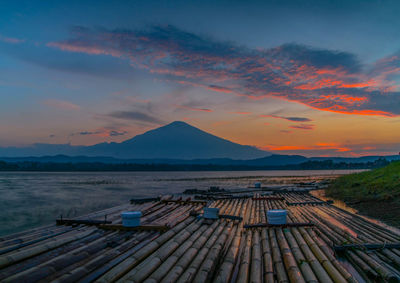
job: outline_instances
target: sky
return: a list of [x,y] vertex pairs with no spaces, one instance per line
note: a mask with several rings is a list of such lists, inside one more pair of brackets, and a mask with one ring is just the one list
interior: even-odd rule
[[152,129],[180,119],[205,131],[240,144],[251,145],[277,154],[299,154],[307,156],[352,156],[397,154],[400,150],[400,1],[307,1],[86,1],[3,1],[0,10],[0,146],[25,146],[36,143],[90,145],[102,142],[120,142]]

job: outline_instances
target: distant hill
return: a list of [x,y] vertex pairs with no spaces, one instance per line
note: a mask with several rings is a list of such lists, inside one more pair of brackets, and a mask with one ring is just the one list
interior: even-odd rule
[[53,155],[62,155],[96,157],[110,157],[122,159],[202,159],[219,158],[242,159],[252,159],[264,157],[271,154],[251,146],[241,145],[208,133],[181,121],[177,121],[147,132],[120,143],[102,143],[91,146],[73,146],[66,144],[57,145],[51,144],[35,144],[29,147],[21,148],[10,147],[8,148],[0,148],[0,156],[5,157],[17,157]]
[[308,162],[324,162],[331,161],[336,164],[342,163],[351,164],[357,164],[371,162],[375,162],[381,158],[384,158],[388,161],[400,160],[400,155],[384,156],[370,156],[351,158],[345,158],[329,157],[317,158],[313,157],[309,158],[298,155],[271,155],[266,157],[246,160],[239,159],[223,158],[189,159],[152,158],[132,159],[121,159],[112,157],[98,156],[77,156],[55,155],[53,156],[47,156],[11,157],[0,157],[0,160],[11,163],[20,162],[56,163],[94,163],[117,164],[158,164],[181,165],[207,165],[230,166],[249,166],[253,167],[272,166],[299,165]]
[[[104,163],[113,164],[120,163],[143,164],[192,164],[205,165],[209,164],[218,165],[253,166],[271,166],[294,165],[312,161],[324,161],[331,160],[335,163],[364,163],[377,161],[382,156],[368,156],[351,158],[343,157],[306,157],[298,155],[282,155],[274,154],[246,145],[241,145],[205,132],[184,122],[177,121],[167,125],[151,130],[120,143],[101,143],[90,146],[72,146],[68,144],[35,144],[24,148],[10,147],[0,147],[0,159],[9,162],[22,162],[27,161],[38,162],[73,163]],[[400,160],[400,155],[383,156],[387,161]]]

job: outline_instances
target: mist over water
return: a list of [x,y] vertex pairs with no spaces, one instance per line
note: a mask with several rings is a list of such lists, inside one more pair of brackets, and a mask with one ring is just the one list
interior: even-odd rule
[[187,189],[206,189],[212,186],[218,186],[226,188],[246,187],[259,180],[264,184],[276,184],[296,181],[296,178],[286,178],[290,176],[315,176],[345,174],[355,171],[345,170],[320,170],[318,171],[229,171],[207,172],[74,172],[57,173],[37,172],[0,172],[0,235],[12,233],[43,225],[52,224],[61,214],[65,218],[74,217],[129,202],[130,198],[151,197],[163,194],[180,193]]

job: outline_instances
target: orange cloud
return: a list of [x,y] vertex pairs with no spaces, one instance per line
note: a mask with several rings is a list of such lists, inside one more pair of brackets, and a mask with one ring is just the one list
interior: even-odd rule
[[264,147],[262,147],[263,150],[280,151],[295,151],[304,150],[308,151],[308,150],[312,151],[321,150],[333,150],[337,152],[346,152],[351,151],[351,149],[347,147],[345,147],[335,143],[317,143],[317,144],[309,146],[282,146],[268,145]]
[[76,44],[76,42],[51,42],[47,43],[48,48],[49,47],[54,47],[64,51],[83,53],[94,55],[110,55],[116,57],[121,57],[122,53],[117,50],[113,49],[107,49],[96,46],[97,45],[88,46]]
[[[271,96],[303,104],[315,109],[339,113],[363,115],[374,115],[392,117],[400,115],[400,110],[396,106],[400,100],[399,92],[395,92],[396,82],[392,76],[400,71],[398,55],[378,61],[369,68],[364,68],[355,54],[323,49],[319,49],[297,44],[284,44],[278,47],[260,50],[239,46],[230,42],[221,42],[187,32],[170,25],[166,26],[156,26],[143,30],[114,30],[79,28],[74,30],[72,39],[56,42],[49,42],[48,46],[71,52],[80,52],[96,55],[109,55],[129,60],[131,65],[145,69],[152,73],[169,75],[169,80],[214,91],[248,97],[250,99],[260,99]],[[198,38],[192,42],[186,42],[192,38]]]

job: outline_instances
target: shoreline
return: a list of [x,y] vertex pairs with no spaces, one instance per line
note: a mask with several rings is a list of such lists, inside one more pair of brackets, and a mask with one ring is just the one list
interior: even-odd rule
[[[379,215],[371,215],[371,210],[377,212],[373,209],[367,210],[360,209],[359,204],[350,203],[346,203],[345,201],[335,198],[327,196],[325,194],[326,189],[321,189],[319,190],[310,191],[311,194],[325,201],[328,200],[332,200],[334,205],[340,209],[342,209],[359,216],[367,220],[375,223],[383,227],[399,234],[400,236],[400,220],[394,223],[390,223],[386,217]],[[368,203],[367,206],[371,206]]]

